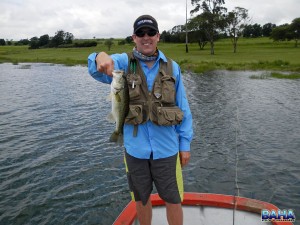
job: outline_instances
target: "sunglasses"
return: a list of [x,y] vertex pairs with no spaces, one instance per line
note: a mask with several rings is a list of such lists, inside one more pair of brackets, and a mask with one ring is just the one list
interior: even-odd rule
[[145,35],[146,34],[151,37],[155,36],[157,33],[157,31],[153,29],[149,29],[151,30],[139,30],[135,32],[136,36],[140,37],[144,37]]

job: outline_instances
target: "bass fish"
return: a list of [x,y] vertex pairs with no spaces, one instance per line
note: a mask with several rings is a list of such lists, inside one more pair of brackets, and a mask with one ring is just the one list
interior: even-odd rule
[[126,117],[128,113],[129,103],[129,95],[126,77],[124,75],[124,71],[120,70],[115,70],[111,73],[113,74],[113,79],[111,84],[111,88],[110,97],[112,104],[112,110],[109,116],[109,119],[113,122],[115,122],[115,129],[111,136],[109,140],[111,142],[115,142],[122,146],[123,142],[123,129],[125,118]]

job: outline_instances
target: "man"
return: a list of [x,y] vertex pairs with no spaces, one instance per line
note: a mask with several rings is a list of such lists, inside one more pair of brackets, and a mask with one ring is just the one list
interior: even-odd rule
[[167,58],[157,47],[160,37],[157,21],[151,15],[142,15],[135,20],[132,38],[136,45],[132,53],[126,53],[109,55],[104,52],[92,53],[88,58],[88,66],[90,75],[97,80],[106,83],[112,83],[112,70],[124,70],[127,78],[130,99],[129,104],[129,113],[125,120],[124,129],[125,162],[129,186],[133,198],[136,202],[137,216],[141,225],[150,225],[152,217],[152,207],[149,199],[154,183],[160,197],[166,202],[167,220],[170,225],[183,225],[183,214],[181,204],[183,196],[183,187],[181,167],[188,164],[190,157],[190,144],[193,135],[192,124],[192,117],[182,81],[180,68],[177,63]]

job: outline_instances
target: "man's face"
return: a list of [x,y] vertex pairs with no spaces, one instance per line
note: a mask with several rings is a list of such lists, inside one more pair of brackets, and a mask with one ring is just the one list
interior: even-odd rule
[[157,42],[158,43],[160,38],[160,34],[155,30],[150,28],[142,28],[138,30],[132,36],[134,42],[135,42],[137,50],[143,54],[147,56],[150,56],[154,54],[156,50],[157,46]]

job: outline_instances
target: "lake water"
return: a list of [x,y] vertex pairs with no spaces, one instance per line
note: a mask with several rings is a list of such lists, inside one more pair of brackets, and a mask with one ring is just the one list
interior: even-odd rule
[[[130,199],[123,161],[123,149],[107,141],[115,126],[107,122],[106,117],[110,110],[110,103],[106,101],[110,86],[96,81],[89,76],[86,67],[77,66],[73,67],[39,63],[37,64],[0,64],[0,225],[32,224],[41,224],[54,225],[59,224],[74,225],[111,224]],[[251,76],[262,72],[239,72],[218,71],[201,75],[187,73],[183,77],[194,120],[194,137],[191,148],[192,158],[190,164],[183,171],[186,192],[208,192],[243,196],[273,203],[282,209],[294,209],[297,217],[300,213],[300,80],[258,79],[250,79]]]

